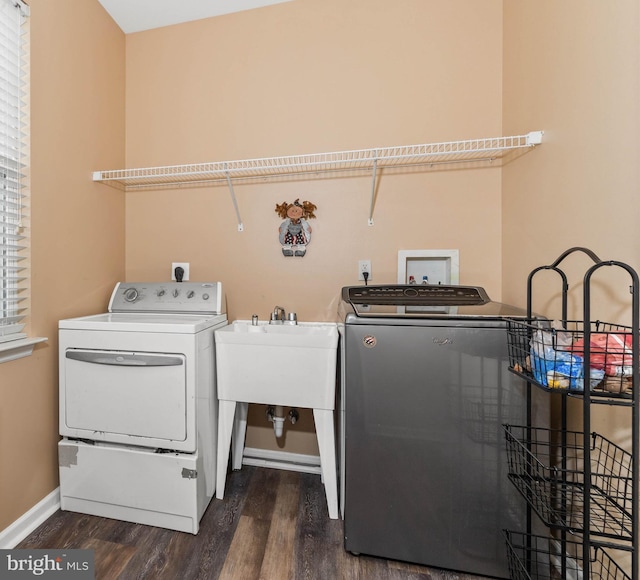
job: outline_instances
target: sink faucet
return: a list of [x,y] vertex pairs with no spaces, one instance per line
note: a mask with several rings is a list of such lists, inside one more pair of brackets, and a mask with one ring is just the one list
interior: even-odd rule
[[275,306],[272,314],[271,315],[270,324],[283,324],[285,317],[285,309],[279,306]]

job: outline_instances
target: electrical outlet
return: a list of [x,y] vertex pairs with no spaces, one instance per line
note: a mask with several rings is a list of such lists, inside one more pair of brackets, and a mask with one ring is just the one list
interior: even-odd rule
[[371,281],[372,279],[371,260],[358,260],[358,280],[365,280],[364,273],[367,272],[368,276],[367,281]]
[[175,269],[179,267],[183,268],[184,272],[183,276],[182,281],[189,281],[189,269],[190,263],[172,263],[171,272],[171,280],[176,282]]

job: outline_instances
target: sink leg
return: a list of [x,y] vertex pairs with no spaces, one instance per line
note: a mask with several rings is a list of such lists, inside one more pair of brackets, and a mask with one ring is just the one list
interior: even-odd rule
[[238,402],[237,405],[236,410],[232,443],[232,470],[240,470],[242,467],[242,463],[245,440],[247,426],[248,404],[247,402]]
[[313,409],[313,412],[320,454],[322,478],[324,483],[329,515],[330,519],[338,519],[337,479],[334,422],[334,415],[333,410]]
[[225,486],[232,432],[234,423],[234,418],[236,405],[236,401],[219,400],[218,430],[217,475],[216,480],[216,498],[223,499]]

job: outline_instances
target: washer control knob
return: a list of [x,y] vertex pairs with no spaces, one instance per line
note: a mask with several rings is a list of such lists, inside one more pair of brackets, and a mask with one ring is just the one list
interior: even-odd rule
[[202,300],[208,300],[209,298],[209,294],[205,294],[207,293],[203,294],[202,298],[204,299]]
[[139,296],[137,289],[133,288],[127,288],[124,293],[124,297],[125,301],[130,302],[134,302]]
[[175,298],[177,298],[180,292],[178,289],[174,289],[172,293]]
[[192,290],[188,292],[187,297],[189,299],[193,298],[195,295],[195,291]]
[[157,296],[160,297],[164,296],[166,292],[164,289],[161,289],[157,291]]

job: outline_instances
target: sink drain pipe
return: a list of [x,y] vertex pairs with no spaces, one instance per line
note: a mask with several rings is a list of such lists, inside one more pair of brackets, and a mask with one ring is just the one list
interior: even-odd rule
[[[266,411],[267,419],[273,423],[274,433],[277,439],[283,435],[284,427],[284,423],[285,419],[283,406],[269,406]],[[299,417],[298,410],[294,408],[289,411],[288,415],[291,422],[295,424]]]
[[284,420],[285,420],[284,414],[284,410],[283,406],[275,406],[275,410],[273,418],[273,424],[274,432],[277,439],[283,435]]
[[283,406],[269,406],[266,411],[267,419],[271,422],[273,422],[274,433],[277,439],[283,435],[284,421],[284,410]]

